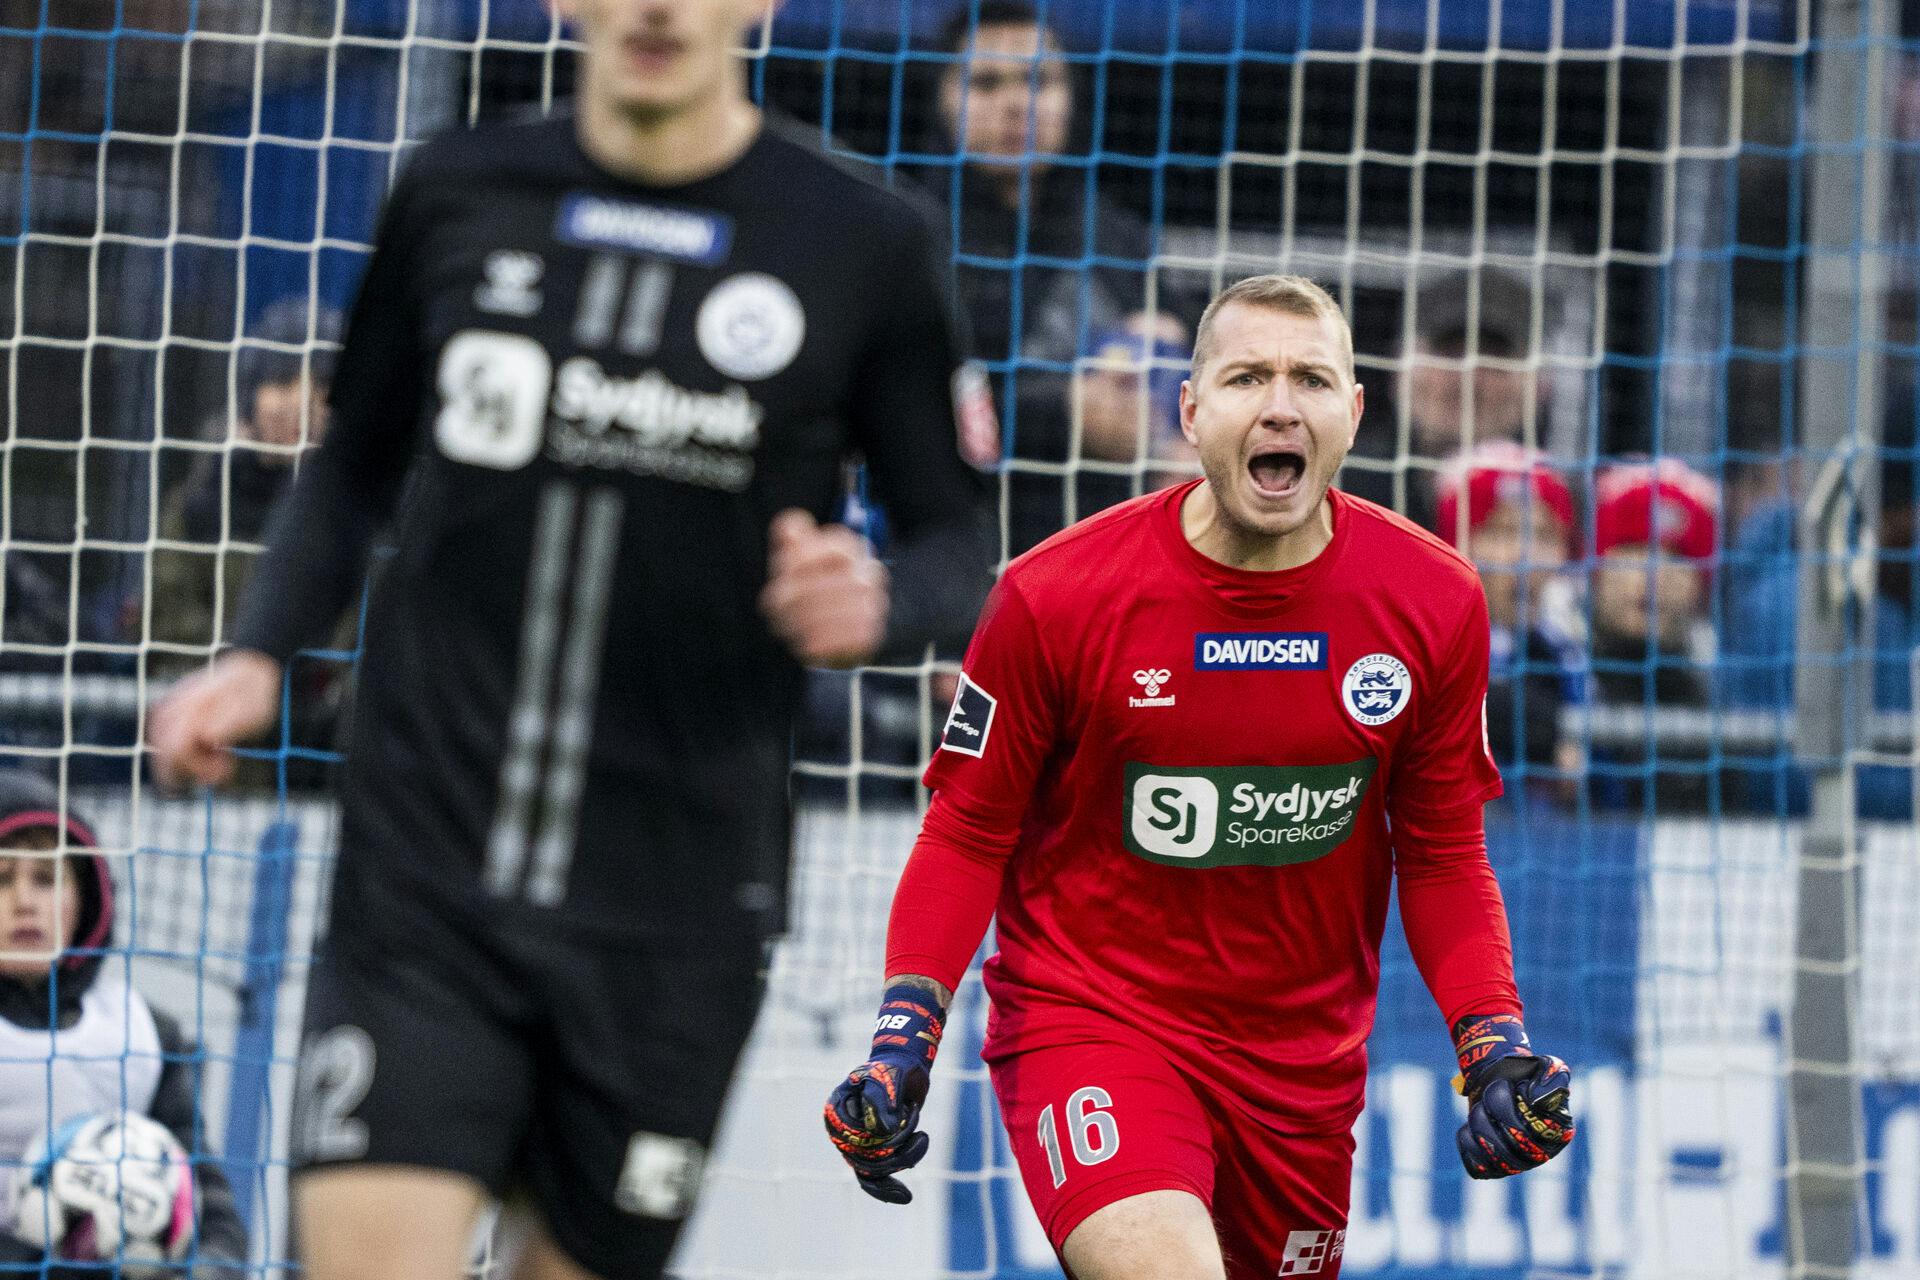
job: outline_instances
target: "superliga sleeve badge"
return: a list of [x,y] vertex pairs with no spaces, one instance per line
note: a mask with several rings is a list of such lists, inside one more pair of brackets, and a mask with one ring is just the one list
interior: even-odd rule
[[950,712],[942,731],[939,748],[977,757],[982,756],[989,736],[998,701],[963,672]]

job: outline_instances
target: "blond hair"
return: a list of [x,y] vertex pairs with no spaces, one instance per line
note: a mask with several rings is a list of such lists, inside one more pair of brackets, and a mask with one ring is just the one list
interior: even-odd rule
[[1243,278],[1216,295],[1207,306],[1196,329],[1192,358],[1192,371],[1196,377],[1212,354],[1213,327],[1218,313],[1228,304],[1241,303],[1310,318],[1330,319],[1335,322],[1346,371],[1351,381],[1354,376],[1354,362],[1351,330],[1340,304],[1325,290],[1307,277],[1293,274],[1270,273]]

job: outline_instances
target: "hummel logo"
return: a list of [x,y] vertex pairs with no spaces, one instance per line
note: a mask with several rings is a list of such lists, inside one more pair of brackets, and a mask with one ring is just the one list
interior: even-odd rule
[[490,254],[484,264],[487,280],[475,288],[474,303],[481,311],[525,317],[535,314],[541,308],[542,296],[537,286],[544,273],[544,263],[539,255],[526,251],[502,250]]
[[1146,668],[1133,673],[1133,680],[1143,687],[1146,697],[1129,697],[1129,707],[1165,706],[1174,705],[1175,695],[1159,696],[1164,682],[1170,679],[1170,670],[1163,668]]

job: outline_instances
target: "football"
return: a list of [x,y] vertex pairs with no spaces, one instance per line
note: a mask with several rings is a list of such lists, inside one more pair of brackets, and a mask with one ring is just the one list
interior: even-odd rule
[[15,1236],[45,1249],[50,1256],[67,1260],[157,1264],[180,1259],[191,1244],[194,1209],[193,1178],[189,1156],[166,1127],[139,1113],[98,1113],[75,1117],[35,1141],[14,1173]]

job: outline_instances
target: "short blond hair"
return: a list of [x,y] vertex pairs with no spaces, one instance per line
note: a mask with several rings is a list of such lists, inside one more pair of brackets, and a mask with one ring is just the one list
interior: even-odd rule
[[1323,288],[1307,277],[1294,274],[1269,273],[1244,278],[1227,287],[1212,299],[1203,313],[1196,330],[1192,356],[1192,370],[1196,377],[1212,354],[1212,332],[1218,313],[1229,304],[1240,303],[1311,318],[1332,319],[1338,332],[1346,371],[1352,381],[1355,375],[1351,329],[1340,304]]

